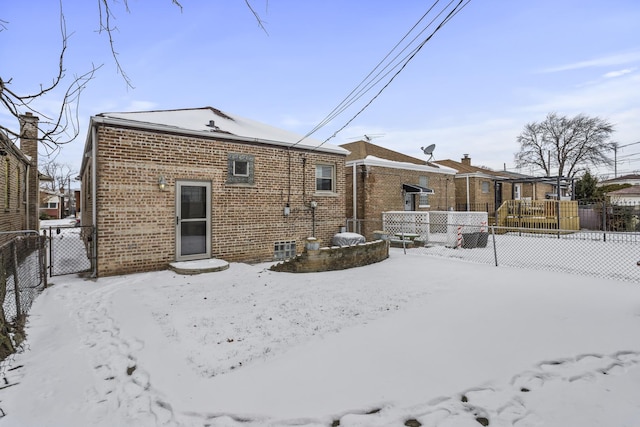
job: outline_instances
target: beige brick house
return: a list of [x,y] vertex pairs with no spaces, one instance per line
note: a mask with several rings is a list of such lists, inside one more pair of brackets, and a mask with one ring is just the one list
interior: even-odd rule
[[514,187],[509,179],[513,176],[505,172],[495,171],[484,167],[472,165],[470,156],[466,153],[459,162],[450,159],[434,161],[436,163],[456,170],[455,182],[456,192],[455,209],[461,211],[484,211],[492,213],[501,205],[504,200],[519,199],[523,197],[531,197],[532,185],[525,188],[520,185]]
[[[0,218],[0,231],[37,230],[39,226],[38,211],[39,205],[38,201],[39,195],[39,176],[37,168],[38,158],[38,118],[29,113],[19,117],[20,125],[20,147],[16,146],[6,134],[0,132],[0,188],[2,192],[0,203],[2,211]],[[0,235],[0,244],[9,239],[11,235]]]
[[[558,181],[557,177],[534,177],[506,171],[495,171],[484,167],[472,165],[470,156],[466,153],[459,162],[448,159],[435,161],[435,163],[457,170],[455,177],[456,196],[455,205],[455,211],[479,211],[488,213],[491,223],[495,222],[499,225],[505,225],[500,219],[510,215],[516,215],[521,216],[521,212],[530,213],[537,218],[544,218],[546,223],[539,226],[547,226],[546,222],[553,222],[557,211],[553,202],[560,192],[560,199],[566,202],[571,200],[572,180],[563,178]],[[572,216],[571,212],[575,209],[573,202],[564,204],[560,212],[568,218]]]
[[81,171],[82,189],[83,225],[97,226],[97,275],[108,275],[161,269],[175,261],[218,258],[230,261],[253,262],[284,259],[302,251],[305,239],[312,236],[328,242],[345,222],[345,149],[300,136],[209,107],[179,110],[100,114],[91,118]]
[[346,213],[350,231],[356,231],[371,239],[374,231],[382,229],[382,213],[389,211],[425,211],[453,209],[456,198],[456,189],[454,183],[455,170],[416,158],[364,141],[356,142],[340,145],[351,153],[347,156],[345,172],[346,176]]

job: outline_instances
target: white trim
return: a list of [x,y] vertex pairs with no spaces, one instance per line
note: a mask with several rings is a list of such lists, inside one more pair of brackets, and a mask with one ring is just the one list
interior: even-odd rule
[[452,175],[456,175],[458,171],[447,167],[437,167],[426,165],[421,165],[412,163],[391,161],[389,160],[366,158],[368,159],[352,160],[346,162],[346,166],[358,165],[375,166],[399,169],[419,171]]
[[[182,261],[202,259],[207,259],[211,257],[211,202],[212,194],[210,181],[182,180],[176,180],[175,185],[175,210],[176,214],[175,237],[175,255],[176,261]],[[186,255],[181,255],[182,241],[181,230],[181,226],[183,222],[181,218],[181,190],[183,186],[190,186],[205,187],[206,200],[206,204],[205,208],[206,212],[205,223],[205,252],[201,253]]]
[[[336,184],[337,176],[336,165],[331,163],[325,163],[319,162],[315,164],[314,185],[315,189],[315,193],[320,194],[336,194]],[[318,189],[317,181],[318,177],[318,167],[331,167],[331,190],[324,190]],[[319,177],[322,179],[326,179],[327,178]]]

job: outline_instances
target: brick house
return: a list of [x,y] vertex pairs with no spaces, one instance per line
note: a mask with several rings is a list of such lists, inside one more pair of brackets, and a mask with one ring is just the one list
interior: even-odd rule
[[163,269],[171,262],[213,258],[220,258],[228,261],[257,262],[288,258],[302,251],[305,239],[312,236],[328,242],[344,223],[345,189],[344,163],[347,151],[342,148],[300,136],[209,107],[205,108],[125,113],[106,113],[91,117],[81,170],[82,224],[97,226],[97,256],[96,275],[109,275]]
[[62,204],[60,203],[62,198],[62,194],[57,192],[46,189],[40,188],[40,202],[39,215],[41,218],[54,219],[59,219],[63,217],[61,213]]
[[[39,195],[39,176],[37,168],[38,160],[38,118],[29,113],[19,117],[21,135],[19,148],[12,142],[8,136],[0,132],[0,186],[2,193],[2,199],[0,203],[4,212],[0,217],[0,231],[37,230],[39,226],[38,211],[39,205],[38,201]],[[9,235],[0,236],[0,244],[9,239]]]
[[454,184],[455,170],[416,158],[364,141],[358,141],[341,145],[350,152],[346,159],[345,175],[346,179],[346,214],[350,232],[356,230],[370,240],[374,231],[382,229],[382,213],[389,211],[417,211],[448,210],[453,208],[456,198],[456,190]]
[[[480,166],[472,166],[470,156],[466,153],[459,163],[450,159],[434,161],[435,163],[457,170],[455,177],[456,199],[454,208],[458,211],[480,211],[489,213],[490,221],[502,226],[507,217],[516,216],[520,219],[527,216],[535,217],[538,227],[554,226],[559,222],[555,218],[559,211],[563,219],[563,223],[568,230],[576,227],[573,213],[577,208],[571,199],[573,180],[555,177],[533,177],[517,173],[504,171],[496,171]],[[563,203],[558,212],[554,201],[558,199],[558,192]],[[531,226],[527,223],[522,223],[523,226]]]
[[435,161],[436,164],[448,167],[456,170],[455,181],[456,194],[455,209],[461,211],[484,211],[492,213],[501,205],[504,200],[519,199],[523,197],[531,197],[530,193],[531,187],[527,186],[526,193],[520,184],[515,186],[508,180],[514,176],[505,172],[501,172],[478,166],[472,165],[470,156],[466,153],[460,162],[448,159]]

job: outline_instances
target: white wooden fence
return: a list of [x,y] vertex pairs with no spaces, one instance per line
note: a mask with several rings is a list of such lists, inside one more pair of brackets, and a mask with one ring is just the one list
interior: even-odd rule
[[383,230],[391,236],[396,236],[400,239],[405,233],[426,244],[439,244],[454,247],[459,243],[460,234],[473,233],[484,231],[488,231],[488,214],[484,212],[429,211],[391,211],[383,213]]

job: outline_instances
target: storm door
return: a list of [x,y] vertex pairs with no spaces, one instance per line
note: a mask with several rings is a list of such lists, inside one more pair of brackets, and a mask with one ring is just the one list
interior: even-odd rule
[[210,258],[211,250],[211,186],[210,182],[192,181],[176,181],[176,261]]

